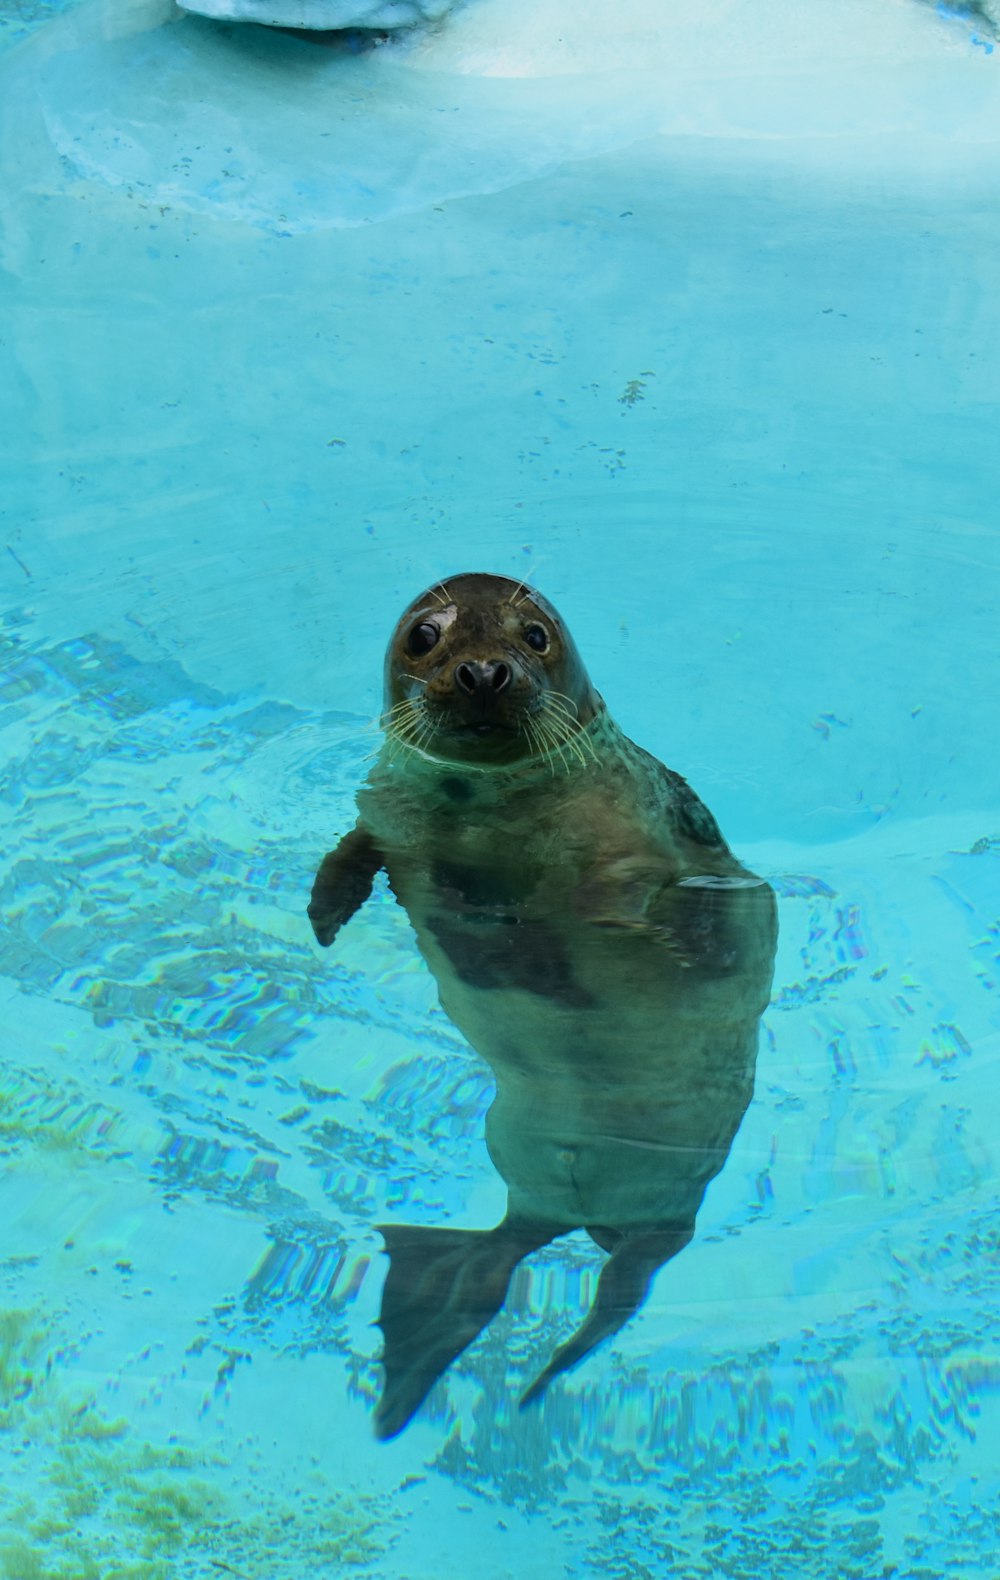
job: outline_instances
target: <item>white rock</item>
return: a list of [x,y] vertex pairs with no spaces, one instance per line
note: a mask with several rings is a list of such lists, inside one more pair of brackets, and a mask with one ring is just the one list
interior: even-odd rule
[[266,25],[321,31],[356,29],[391,31],[437,20],[454,7],[456,0],[177,0],[183,9],[218,20],[247,21]]

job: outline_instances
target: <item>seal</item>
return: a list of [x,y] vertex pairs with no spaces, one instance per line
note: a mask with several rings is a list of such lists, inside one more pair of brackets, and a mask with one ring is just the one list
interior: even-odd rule
[[[753,1092],[759,1019],[769,997],[776,938],[774,893],[732,855],[712,815],[684,780],[627,738],[610,717],[562,620],[540,593],[503,576],[464,573],[440,583],[409,605],[392,635],[385,662],[385,743],[358,798],[358,822],[322,860],[308,911],[318,941],[326,947],[366,899],[381,868],[409,918],[447,1014],[493,1071],[497,1091],[485,1125],[490,1156],[509,1189],[504,1221],[488,1231],[381,1225],[390,1261],[381,1302],[385,1381],[374,1424],[383,1439],[402,1430],[438,1378],[499,1310],[518,1261],[561,1235],[582,1227],[607,1254],[589,1315],[521,1397],[524,1405],[616,1331],[641,1307],[653,1274],[689,1242],[706,1186],[722,1167]],[[662,683],[656,670],[644,672],[645,686]]]

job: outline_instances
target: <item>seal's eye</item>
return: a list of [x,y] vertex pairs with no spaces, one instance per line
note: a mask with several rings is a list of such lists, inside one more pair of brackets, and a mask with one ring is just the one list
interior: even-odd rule
[[436,625],[429,622],[421,622],[412,629],[408,636],[406,645],[409,655],[415,657],[425,656],[438,642],[440,633]]
[[549,637],[544,628],[539,624],[532,624],[526,627],[524,634],[525,640],[529,646],[539,653],[544,653],[549,648]]

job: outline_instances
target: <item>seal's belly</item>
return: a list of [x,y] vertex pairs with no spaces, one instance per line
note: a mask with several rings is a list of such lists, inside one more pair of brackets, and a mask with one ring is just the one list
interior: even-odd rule
[[441,1004],[452,1021],[497,1074],[521,1071],[530,1076],[536,1089],[546,1080],[581,1082],[627,1095],[631,1084],[647,1095],[660,1086],[733,1068],[733,1040],[740,1041],[745,1027],[755,1028],[762,1007],[758,984],[747,980],[747,971],[712,972],[692,965],[669,950],[653,930],[604,929],[573,915],[570,897],[553,914],[458,915],[434,908],[424,917],[411,915],[422,953],[437,982]]
[[433,915],[420,930],[422,950],[436,976],[442,1007],[496,1076],[497,1096],[486,1123],[489,1154],[511,1189],[511,1204],[530,1217],[570,1224],[629,1226],[691,1222],[708,1181],[721,1169],[752,1093],[759,1004],[738,981],[698,982],[650,937],[603,933],[557,920],[495,924],[452,921],[445,926]]
[[749,944],[761,927],[747,925],[740,907],[757,904],[752,895],[686,888],[656,846],[628,827],[628,850],[608,828],[600,845],[555,835],[549,818],[491,825],[488,836],[472,821],[406,847],[396,842],[385,863],[393,890],[406,909],[447,1015],[494,1072],[498,1092],[486,1124],[489,1153],[510,1188],[511,1209],[538,1221],[623,1228],[691,1224],[707,1182],[720,1170],[751,1096],[758,1024],[768,980],[763,947]]

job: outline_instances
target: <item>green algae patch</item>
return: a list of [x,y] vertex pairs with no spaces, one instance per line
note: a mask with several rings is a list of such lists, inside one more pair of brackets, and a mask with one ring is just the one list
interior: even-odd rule
[[217,1580],[226,1571],[245,1580],[274,1580],[274,1576],[327,1574],[370,1563],[386,1551],[383,1512],[375,1501],[331,1492],[287,1499],[269,1479],[262,1485],[249,1475],[234,1496],[229,1467],[211,1454],[172,1443],[160,1446],[137,1436],[124,1418],[106,1419],[92,1397],[82,1403],[69,1397],[50,1358],[50,1326],[31,1310],[0,1310],[0,1454],[5,1464],[0,1480],[0,1580],[171,1580],[181,1562],[186,1580]]
[[0,1546],[0,1573],[12,1580],[44,1580],[44,1572],[39,1554],[31,1550],[21,1540]]
[[34,1072],[22,1071],[15,1074],[0,1069],[0,1110],[0,1157],[16,1155],[50,1157],[55,1154],[69,1167],[105,1162],[115,1155],[114,1138],[120,1133],[123,1121],[120,1112],[96,1100],[69,1077],[57,1084]]
[[167,1557],[201,1543],[206,1526],[222,1512],[225,1500],[220,1492],[209,1483],[195,1478],[188,1472],[174,1472],[167,1475],[130,1472],[123,1474],[113,1501],[114,1522],[118,1529],[128,1530],[145,1558]]
[[33,1391],[35,1383],[33,1365],[44,1341],[44,1330],[30,1311],[12,1309],[0,1311],[0,1432],[9,1428],[26,1400]]
[[376,1521],[374,1505],[345,1498],[307,1498],[296,1507],[274,1499],[264,1513],[248,1519],[225,1522],[206,1529],[201,1539],[206,1552],[212,1555],[214,1574],[228,1568],[242,1580],[272,1580],[277,1574],[330,1575],[350,1567],[367,1565],[384,1554],[388,1545],[381,1520]]

